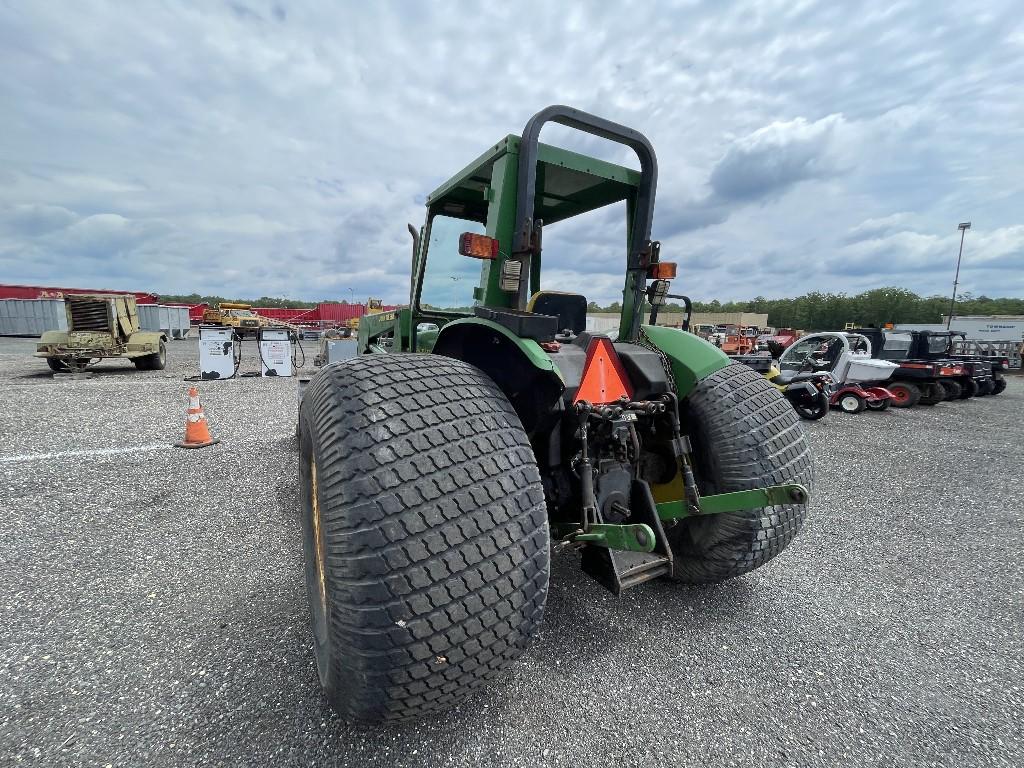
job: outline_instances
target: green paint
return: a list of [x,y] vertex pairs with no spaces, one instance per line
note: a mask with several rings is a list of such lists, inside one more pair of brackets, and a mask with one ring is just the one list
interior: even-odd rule
[[509,339],[524,355],[533,366],[543,371],[555,374],[564,385],[564,380],[559,370],[537,342],[531,339],[523,339],[515,335],[512,331],[497,323],[486,319],[474,317],[466,317],[447,323],[440,331],[439,336],[442,336],[452,328],[469,325],[485,327]]
[[692,334],[678,329],[666,327],[643,325],[640,332],[669,359],[675,381],[676,393],[681,399],[690,393],[697,382],[731,363],[728,356],[715,346]]
[[792,483],[759,489],[748,490],[712,495],[702,496],[700,500],[700,511],[693,511],[684,500],[665,502],[656,505],[659,517],[662,521],[670,521],[697,515],[708,515],[759,509],[772,506],[791,504],[805,504],[809,496],[807,489],[800,484]]
[[364,315],[360,317],[357,334],[357,353],[361,354],[374,351],[386,351],[379,343],[381,338],[390,333],[400,334],[400,330],[396,311]]
[[572,541],[579,542],[586,542],[606,547],[610,549],[641,552],[651,552],[655,546],[655,536],[653,531],[648,525],[642,524],[623,525],[605,524],[593,524],[587,533],[578,534],[572,537]]

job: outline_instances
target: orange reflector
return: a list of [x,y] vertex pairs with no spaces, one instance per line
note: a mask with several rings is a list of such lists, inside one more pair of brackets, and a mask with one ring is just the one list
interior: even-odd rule
[[633,390],[620,360],[617,355],[609,338],[594,338],[588,347],[581,382],[573,402],[585,401],[597,405],[611,403],[624,396],[632,400]]
[[676,278],[677,266],[675,262],[660,262],[649,265],[648,270],[648,279],[672,279]]
[[462,255],[480,259],[484,259],[491,260],[497,258],[499,249],[499,240],[482,235],[467,232],[461,234],[459,240],[459,253]]

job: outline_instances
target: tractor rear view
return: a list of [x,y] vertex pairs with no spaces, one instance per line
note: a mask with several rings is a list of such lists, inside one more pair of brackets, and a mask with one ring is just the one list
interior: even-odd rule
[[[644,301],[658,309],[668,298],[676,264],[660,260],[660,243],[650,240],[658,171],[654,151],[643,134],[568,107],[554,106],[534,115],[520,136],[506,136],[428,197],[426,225],[414,234],[409,305],[361,319],[356,358],[326,366],[312,379],[301,400],[299,427],[301,497],[307,584],[318,674],[333,707],[348,717],[375,721],[413,717],[455,704],[506,669],[538,631],[546,603],[551,552],[577,552],[582,570],[615,594],[656,578],[707,585],[742,575],[768,562],[791,542],[805,519],[812,473],[809,448],[797,416],[782,395],[759,375],[692,333],[643,321]],[[586,332],[587,297],[543,283],[543,231],[563,220],[613,204],[624,204],[627,229],[622,309],[617,334]],[[639,171],[539,143],[540,128],[551,121],[628,146],[639,158]]]

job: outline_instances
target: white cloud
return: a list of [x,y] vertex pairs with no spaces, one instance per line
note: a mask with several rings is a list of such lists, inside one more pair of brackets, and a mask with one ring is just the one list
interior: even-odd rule
[[[189,292],[317,298],[379,295],[398,302],[406,297],[409,245],[405,222],[422,223],[422,196],[548,103],[568,103],[638,128],[651,137],[659,156],[660,186],[654,233],[680,263],[680,289],[696,297],[727,299],[896,283],[924,293],[936,288],[958,220],[975,219],[962,276],[978,294],[1024,290],[1007,275],[1024,270],[1014,231],[1024,207],[1024,133],[1024,101],[1017,97],[1024,70],[1017,3],[997,0],[982,15],[928,2],[864,10],[829,2],[688,2],[676,6],[595,4],[566,11],[550,4],[475,4],[472,15],[451,4],[277,6],[270,2],[117,6],[97,1],[58,6],[44,3],[0,6],[0,100],[10,106],[0,140],[0,269],[6,280]],[[588,296],[604,302],[619,298],[624,247],[618,222],[555,226],[546,242],[556,269],[546,280],[586,284]],[[553,127],[544,138],[630,163],[629,154]]]

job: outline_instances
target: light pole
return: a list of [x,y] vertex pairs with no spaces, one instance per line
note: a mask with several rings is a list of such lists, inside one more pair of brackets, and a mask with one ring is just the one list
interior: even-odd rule
[[346,289],[349,291],[350,295],[350,304],[354,304],[354,289],[350,287],[350,288]]
[[961,241],[958,255],[957,264],[950,309],[947,319],[947,330],[949,330],[951,325],[955,304],[958,281],[960,265],[962,255],[964,239],[966,231],[971,228],[971,222],[962,222],[957,226],[961,233]]
[[453,282],[453,300],[452,309],[455,309],[458,299],[458,289],[457,291],[458,282],[463,278],[460,276],[450,276],[450,278]]

